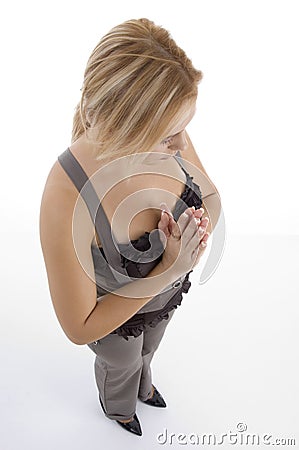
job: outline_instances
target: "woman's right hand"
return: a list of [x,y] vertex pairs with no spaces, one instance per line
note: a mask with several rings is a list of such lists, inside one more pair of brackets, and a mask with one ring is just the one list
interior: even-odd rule
[[193,269],[198,263],[207,245],[207,241],[210,234],[206,232],[206,230],[209,220],[207,217],[201,220],[196,216],[196,212],[192,208],[188,208],[183,212],[176,223],[170,211],[168,211],[166,207],[161,213],[161,220],[159,224],[168,222],[168,227],[169,233],[164,233],[167,239],[166,246],[162,258],[161,263],[165,268],[165,270],[170,270],[178,278]]

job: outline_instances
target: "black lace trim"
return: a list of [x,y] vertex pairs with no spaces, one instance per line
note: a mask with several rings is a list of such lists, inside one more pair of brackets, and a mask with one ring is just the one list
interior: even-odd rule
[[135,338],[141,335],[144,330],[148,327],[154,328],[160,321],[169,319],[169,312],[177,308],[181,304],[183,297],[183,293],[187,293],[191,287],[191,283],[189,280],[189,276],[193,270],[187,273],[180,289],[178,289],[174,295],[170,300],[164,307],[163,309],[146,313],[136,314],[126,322],[109,334],[117,334],[123,338],[128,341],[128,336],[134,336]]

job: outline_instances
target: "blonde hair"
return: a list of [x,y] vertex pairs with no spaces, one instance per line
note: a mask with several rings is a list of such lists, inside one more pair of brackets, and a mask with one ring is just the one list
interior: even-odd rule
[[147,19],[143,18],[136,20],[129,20],[115,27],[102,38],[89,57],[84,75],[81,99],[76,108],[73,121],[72,142],[76,141],[84,132],[89,140],[92,133],[96,147],[95,157],[98,161],[111,156],[122,156],[149,151],[163,136],[172,121],[176,119],[184,104],[189,100],[197,100],[197,86],[203,76],[202,72],[194,68],[191,61],[171,37],[168,31]]

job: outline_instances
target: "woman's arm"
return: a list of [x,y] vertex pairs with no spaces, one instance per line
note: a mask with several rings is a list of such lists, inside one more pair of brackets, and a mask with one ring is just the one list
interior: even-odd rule
[[186,139],[188,145],[181,154],[185,168],[193,177],[193,181],[200,186],[203,202],[202,206],[206,213],[201,217],[209,217],[209,223],[206,231],[211,234],[217,223],[221,212],[221,197],[214,183],[211,181],[196,152],[189,135],[185,132]]
[[177,277],[171,275],[171,272],[160,262],[155,267],[147,276],[138,280],[131,282],[119,289],[102,297],[86,319],[77,337],[76,344],[86,344],[102,338],[121,325],[135,314],[156,295],[171,283],[177,280]]

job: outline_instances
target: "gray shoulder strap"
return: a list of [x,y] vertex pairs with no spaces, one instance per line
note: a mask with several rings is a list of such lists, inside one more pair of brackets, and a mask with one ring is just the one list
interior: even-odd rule
[[111,229],[110,224],[104,211],[97,194],[92,184],[84,170],[68,147],[58,158],[61,165],[74,184],[87,205],[92,221],[95,226],[97,233],[100,238],[106,258],[112,270],[114,277],[122,284],[126,284],[129,280],[129,279],[126,269],[121,266],[121,255],[116,247],[117,243]]
[[185,173],[186,174],[188,173],[185,168],[183,161],[183,159],[181,155],[181,152],[178,150],[176,154],[174,156],[180,166]]

